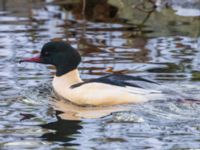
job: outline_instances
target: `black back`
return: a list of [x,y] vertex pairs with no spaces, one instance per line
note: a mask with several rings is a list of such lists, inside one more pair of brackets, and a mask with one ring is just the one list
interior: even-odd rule
[[94,82],[110,84],[112,85],[125,87],[126,86],[130,86],[140,88],[146,88],[144,87],[148,84],[152,85],[152,84],[157,85],[159,84],[153,81],[149,80],[148,80],[138,76],[121,75],[119,74],[112,74],[114,75],[109,75],[99,78],[90,80],[76,84],[72,85],[71,88],[75,88],[85,84]]

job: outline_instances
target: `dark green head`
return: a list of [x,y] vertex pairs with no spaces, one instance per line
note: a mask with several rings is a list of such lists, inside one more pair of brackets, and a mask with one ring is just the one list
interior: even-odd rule
[[60,76],[68,72],[77,68],[81,60],[81,57],[79,53],[72,47],[68,44],[64,42],[48,42],[43,46],[39,57],[32,58],[28,59],[21,60],[21,62],[33,62],[46,64],[50,64],[55,66],[57,70],[56,73],[57,76]]

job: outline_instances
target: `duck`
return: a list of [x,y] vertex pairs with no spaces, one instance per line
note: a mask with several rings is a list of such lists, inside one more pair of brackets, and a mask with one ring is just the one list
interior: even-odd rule
[[143,78],[139,76],[135,76],[119,74],[111,74],[98,78],[85,81],[81,79],[79,72],[78,67],[81,62],[81,57],[78,51],[69,44],[63,41],[55,41],[44,44],[41,50],[40,55],[35,57],[22,59],[20,62],[28,62],[55,65],[56,71],[52,81],[52,86],[54,91],[57,95],[74,104],[82,106],[106,106],[126,104],[134,104],[143,103],[152,100],[161,99],[165,96],[162,91],[152,88],[160,86],[157,82]]

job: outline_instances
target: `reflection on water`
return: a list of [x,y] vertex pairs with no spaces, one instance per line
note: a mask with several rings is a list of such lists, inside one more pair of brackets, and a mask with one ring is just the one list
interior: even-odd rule
[[0,0],[0,79],[0,101],[0,149],[59,149],[65,147],[79,149],[105,149],[109,148],[122,149],[180,149],[199,148],[200,132],[199,101],[159,101],[142,104],[117,107],[89,108],[78,107],[63,101],[52,101],[51,88],[51,79],[55,71],[53,67],[36,64],[18,64],[17,60],[39,54],[42,44],[50,40],[65,40],[78,49],[84,58],[79,68],[83,79],[95,78],[110,73],[122,73],[133,75],[138,75],[155,80],[193,99],[199,100],[200,94],[200,71],[200,50],[200,28],[199,13],[200,5],[198,0],[187,1],[167,0],[148,1],[124,0],[88,0],[84,1],[58,0],[33,0]]
[[77,120],[89,118],[90,119],[95,118],[99,118],[107,116],[114,112],[125,111],[127,111],[131,109],[127,107],[129,106],[118,106],[100,107],[84,107],[78,106],[66,101],[67,100],[60,99],[58,100],[60,101],[56,100],[55,101],[53,104],[54,109],[57,110],[61,111],[62,113],[58,115],[61,119],[66,120]]
[[51,122],[47,124],[39,125],[43,128],[52,130],[55,132],[49,132],[45,133],[40,137],[43,139],[49,141],[56,141],[65,143],[62,145],[69,146],[78,145],[80,144],[75,144],[71,143],[70,145],[70,141],[72,141],[76,139],[72,137],[72,135],[81,133],[78,131],[82,129],[81,122],[82,121],[75,121],[61,120],[59,117],[58,120],[55,122]]

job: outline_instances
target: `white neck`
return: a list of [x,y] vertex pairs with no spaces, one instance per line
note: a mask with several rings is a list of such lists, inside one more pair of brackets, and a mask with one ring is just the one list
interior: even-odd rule
[[63,87],[67,88],[65,87],[69,87],[74,84],[78,83],[83,82],[80,77],[79,75],[79,71],[76,69],[73,70],[63,75],[58,77],[59,76],[54,76],[53,82],[53,86],[54,88],[61,87],[61,88]]

